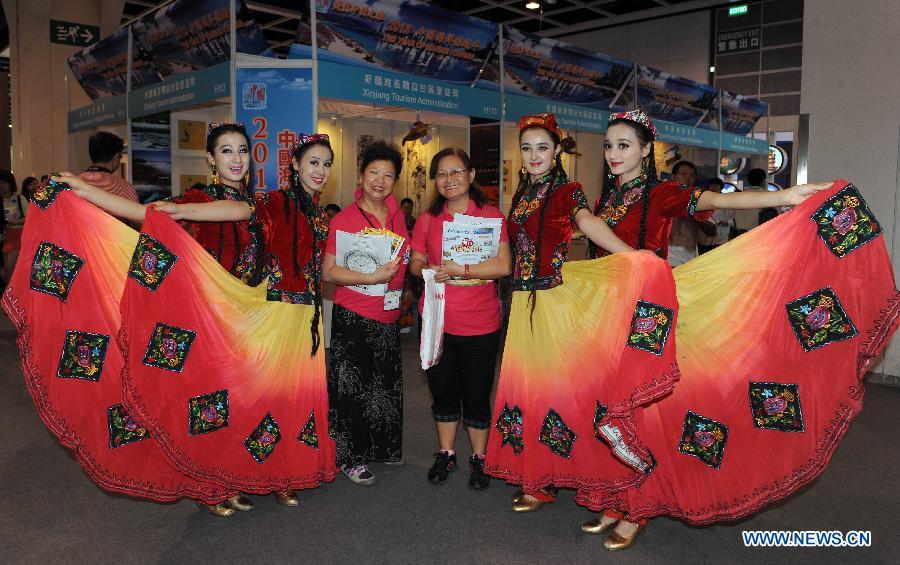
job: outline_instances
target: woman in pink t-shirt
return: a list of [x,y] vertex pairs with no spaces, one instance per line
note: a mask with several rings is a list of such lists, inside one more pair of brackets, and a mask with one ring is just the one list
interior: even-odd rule
[[440,485],[447,480],[449,472],[455,469],[457,461],[454,445],[459,420],[462,415],[473,453],[470,459],[470,489],[486,489],[490,479],[482,470],[491,421],[490,395],[493,383],[500,336],[500,307],[495,280],[511,274],[511,254],[504,222],[501,226],[500,246],[497,256],[477,264],[463,266],[452,261],[442,260],[444,223],[452,220],[455,213],[478,217],[503,219],[502,212],[486,203],[486,196],[474,182],[475,172],[465,151],[457,148],[445,148],[436,154],[430,164],[429,176],[435,183],[438,192],[428,210],[420,216],[414,228],[410,272],[419,277],[426,265],[436,270],[435,281],[446,282],[443,351],[440,361],[427,371],[429,387],[433,398],[432,411],[438,436],[439,450],[435,455],[435,461],[428,473],[429,482]]
[[[398,464],[402,462],[402,369],[399,327],[399,293],[402,289],[409,249],[408,236],[403,213],[392,193],[395,182],[401,172],[402,158],[395,146],[380,141],[370,145],[363,154],[360,169],[360,187],[355,194],[355,202],[342,210],[331,220],[323,267],[323,280],[337,285],[334,297],[331,344],[327,374],[330,411],[330,430],[337,444],[337,464],[352,482],[366,486],[375,484],[375,477],[367,465],[372,461]],[[371,273],[361,273],[337,265],[336,234],[340,232],[361,233],[367,228],[388,229],[405,239],[397,257]],[[384,296],[359,293],[352,285],[376,285],[386,283],[388,288]]]

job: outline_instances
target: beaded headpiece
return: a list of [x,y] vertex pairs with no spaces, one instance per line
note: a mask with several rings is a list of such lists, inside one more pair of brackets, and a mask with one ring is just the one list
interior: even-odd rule
[[645,127],[649,130],[654,141],[658,138],[658,132],[655,126],[646,114],[641,110],[630,110],[628,111],[618,112],[610,115],[609,122],[616,120],[624,120],[633,122]]
[[207,139],[216,130],[222,127],[227,126],[234,126],[240,128],[241,130],[245,130],[245,126],[244,123],[240,122],[231,123],[227,122],[213,122],[208,125],[207,134]]
[[293,156],[299,149],[308,144],[320,141],[330,142],[328,134],[321,133],[309,134],[301,134],[297,138],[291,148],[290,153]]

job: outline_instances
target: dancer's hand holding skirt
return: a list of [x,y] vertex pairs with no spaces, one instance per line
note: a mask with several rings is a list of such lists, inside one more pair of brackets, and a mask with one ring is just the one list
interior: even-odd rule
[[61,443],[70,448],[87,475],[103,489],[165,502],[186,497],[217,504],[235,493],[218,484],[193,479],[170,465],[155,437],[123,406],[120,376],[125,362],[116,342],[121,322],[119,305],[138,235],[133,229],[84,201],[55,183],[44,186],[37,192],[24,229],[20,259],[3,297],[3,307],[19,332],[18,341],[25,380],[42,421]]
[[900,302],[881,228],[859,190],[839,180],[829,189],[813,196],[797,208],[674,270],[681,313],[677,325],[678,360],[682,377],[673,394],[636,413],[638,435],[657,460],[657,466],[640,488],[614,495],[596,489],[579,491],[577,501],[594,509],[612,509],[628,512],[631,520],[667,514],[697,525],[743,517],[809,483],[823,471],[851,422],[862,408],[864,377],[897,326]]
[[218,263],[168,217],[151,211],[146,217],[135,258],[141,272],[127,282],[122,305],[123,326],[122,339],[128,362],[128,373],[123,377],[127,406],[158,436],[174,465],[188,474],[252,493],[310,488],[335,477],[335,446],[328,433],[328,404],[323,349],[311,356],[310,324],[314,306],[266,301],[266,284],[251,289],[230,275]]
[[533,316],[527,290],[514,292],[494,411],[494,426],[489,440],[485,470],[490,474],[522,486],[527,493],[549,485],[614,492],[639,484],[655,463],[635,433],[632,417],[634,409],[670,393],[678,379],[673,333],[677,312],[672,275],[667,263],[648,252],[619,253],[601,259],[565,263],[562,269],[563,284],[537,293]]

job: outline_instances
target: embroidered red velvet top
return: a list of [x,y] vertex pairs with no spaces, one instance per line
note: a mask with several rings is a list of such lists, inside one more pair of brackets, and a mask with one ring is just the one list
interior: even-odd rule
[[322,259],[328,234],[328,224],[323,210],[314,199],[309,217],[298,206],[294,190],[278,190],[257,197],[257,217],[265,243],[266,262],[270,270],[267,295],[267,300],[303,304],[313,304],[315,296],[321,294],[321,277]]
[[[511,213],[508,222],[509,236],[515,247],[515,263],[513,277],[513,290],[549,289],[562,283],[561,268],[568,256],[576,213],[582,209],[590,209],[580,183],[568,182],[566,178],[559,179],[552,187],[549,174],[532,184]],[[539,238],[539,228],[542,221],[544,226]]]
[[[651,188],[649,197],[644,248],[654,251],[662,258],[666,258],[668,253],[668,239],[673,218],[692,216],[702,219],[709,216],[711,212],[696,213],[696,206],[702,191],[698,188],[688,188],[674,181],[662,182]],[[603,196],[597,199],[594,214],[604,219],[618,237],[633,248],[638,246],[645,185],[641,183],[628,183],[604,198]],[[591,243],[589,249],[591,257],[603,256],[608,253]]]
[[[259,252],[259,230],[254,217],[249,220],[236,222],[181,222],[181,224],[203,248],[234,276],[249,285],[258,284],[262,274],[257,267],[257,256]],[[172,197],[171,201],[178,203],[206,203],[218,200],[234,200],[246,202],[255,208],[253,196],[242,190],[224,185],[210,185],[203,189],[190,189],[180,196]]]

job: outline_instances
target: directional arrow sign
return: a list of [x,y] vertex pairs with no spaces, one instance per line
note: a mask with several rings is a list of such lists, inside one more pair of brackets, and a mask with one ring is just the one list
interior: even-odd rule
[[100,34],[100,28],[96,26],[79,23],[54,20],[50,20],[50,39],[51,43],[62,44],[83,47],[89,46],[97,42]]

